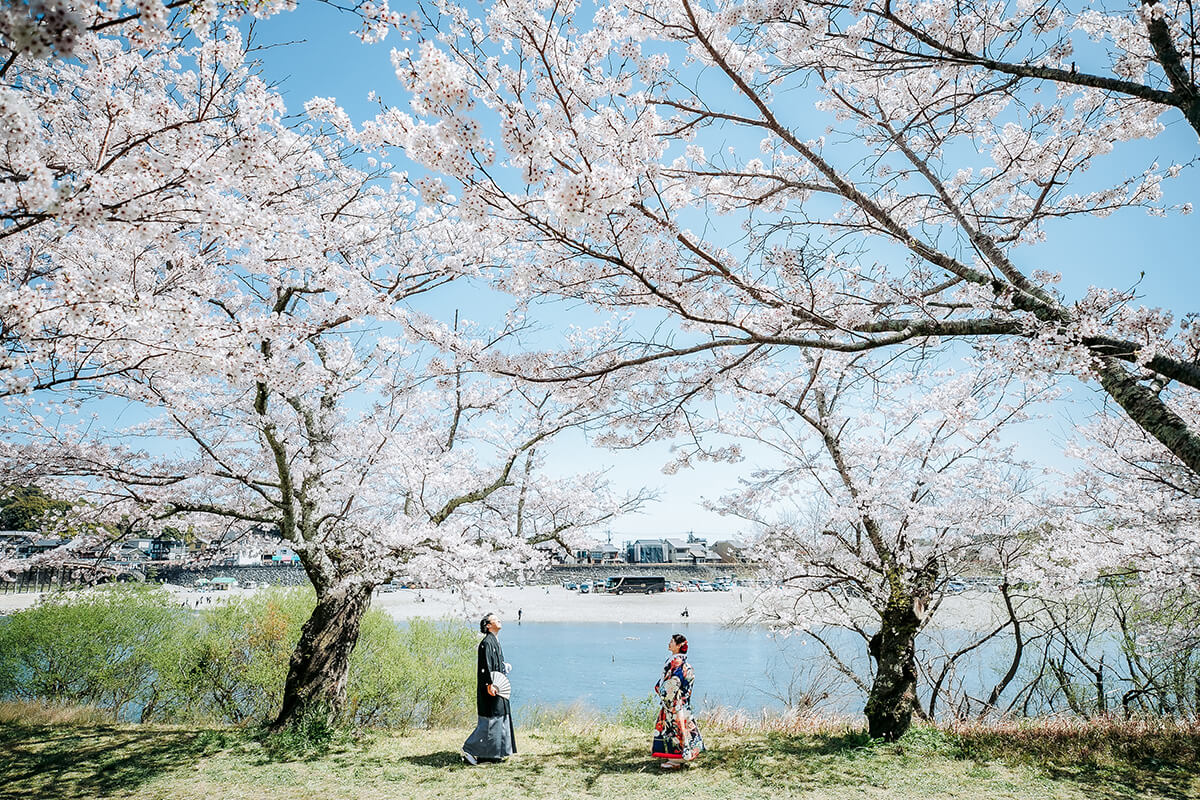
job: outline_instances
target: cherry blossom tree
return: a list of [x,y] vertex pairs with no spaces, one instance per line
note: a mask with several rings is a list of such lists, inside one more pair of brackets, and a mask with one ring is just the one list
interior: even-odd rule
[[378,120],[382,135],[440,174],[466,216],[511,230],[512,253],[495,272],[497,284],[523,297],[574,299],[667,324],[598,336],[597,358],[531,357],[516,368],[539,380],[588,379],[667,358],[718,375],[740,355],[770,351],[784,364],[798,348],[851,352],[965,338],[1025,370],[1072,374],[1097,385],[1137,425],[1193,472],[1200,470],[1200,439],[1183,403],[1200,386],[1195,329],[1165,310],[1139,307],[1134,292],[1097,287],[1071,299],[1056,287],[1062,274],[1084,265],[1039,263],[1028,248],[1075,218],[1144,210],[1163,215],[1192,210],[1164,206],[1162,183],[1182,170],[1175,164],[1127,172],[1106,157],[1124,141],[1156,137],[1172,113],[1192,119],[1196,83],[1190,62],[1195,33],[1185,4],[1141,3],[1127,11],[1026,4],[878,3],[736,3],[659,0],[606,4],[592,14],[576,4],[514,1],[494,3],[483,16],[450,2],[427,3],[416,47],[396,52],[397,73],[413,96],[411,112],[389,111]]
[[[297,0],[143,0],[108,2],[97,0],[12,0],[0,10],[0,79],[21,59],[72,58],[79,43],[97,35],[113,37],[134,48],[153,47],[194,29],[201,30],[217,21],[232,21],[245,16],[264,18],[297,8]],[[407,15],[391,11],[388,0],[367,0],[347,4],[318,0],[356,17],[360,25],[358,36],[364,42],[380,41],[393,29],[407,20]]]
[[[438,0],[424,4],[415,45],[394,55],[398,75],[413,97],[408,110],[391,109],[377,121],[383,136],[438,173],[467,220],[508,230],[509,249],[490,272],[496,284],[519,297],[532,317],[562,300],[612,312],[612,319],[557,352],[519,355],[494,365],[539,381],[584,381],[637,407],[635,432],[613,437],[617,442],[696,435],[698,404],[737,390],[739,375],[774,370],[778,386],[798,379],[804,352],[965,352],[1037,381],[1068,375],[1100,389],[1099,399],[1120,409],[1136,464],[1174,465],[1172,481],[1117,485],[1125,553],[1178,552],[1145,531],[1165,493],[1173,492],[1166,514],[1189,508],[1200,459],[1196,406],[1200,341],[1192,316],[1140,305],[1136,288],[1062,289],[1063,274],[1084,285],[1095,264],[1046,253],[1040,245],[1098,217],[1189,214],[1193,205],[1164,201],[1164,187],[1195,159],[1187,145],[1168,162],[1130,166],[1130,143],[1161,138],[1167,122],[1196,126],[1196,29],[1187,3],[1148,2],[1101,8],[1080,3],[819,2],[815,3],[635,0],[589,9],[578,3],[498,2],[484,9]],[[1095,514],[1057,528],[1058,558],[1073,558],[1075,580],[1099,563],[1105,523]],[[1176,543],[1195,532],[1178,524],[1162,535]],[[725,458],[719,447],[701,446],[691,458]]]
[[[161,259],[174,270],[168,277],[144,270],[135,286],[109,264],[92,265],[81,231],[100,227],[125,230],[135,253],[167,253],[184,248],[181,235],[200,215],[235,225],[254,212],[260,198],[240,196],[238,187],[273,167],[262,143],[267,136],[290,135],[282,121],[283,104],[251,64],[257,48],[247,47],[230,25],[245,16],[266,17],[296,7],[290,0],[244,2],[143,0],[134,4],[88,0],[22,0],[0,8],[0,338],[0,396],[104,378],[157,357],[158,349],[129,330],[139,298],[161,295],[198,276],[194,256]],[[360,39],[377,41],[402,20],[384,1],[343,6],[361,24]],[[64,230],[71,230],[77,258],[49,257],[43,248],[54,245]]]
[[[265,191],[287,148],[270,152],[260,146],[271,135],[291,136],[282,120],[283,103],[250,68],[241,36],[228,29],[189,48],[171,44],[145,51],[131,49],[114,37],[86,36],[75,45],[75,63],[21,60],[13,70],[14,83],[0,89],[4,136],[0,242],[3,275],[0,392],[9,395],[104,378],[161,356],[164,344],[144,338],[156,326],[139,324],[139,314],[150,312],[185,320],[194,315],[188,305],[211,297],[206,253],[217,252],[230,240],[253,237],[265,198],[237,191],[253,180]],[[179,61],[192,61],[193,69],[178,69]],[[188,239],[192,232],[202,233],[200,242]]]
[[[748,371],[737,380],[741,391],[734,406],[724,408],[702,440],[716,433],[755,442],[769,451],[741,487],[720,500],[719,511],[751,521],[763,532],[754,552],[777,588],[759,599],[749,618],[785,629],[798,629],[821,644],[867,695],[866,712],[871,736],[895,738],[907,731],[914,713],[924,710],[918,694],[917,638],[935,616],[949,579],[965,571],[1001,572],[1040,520],[1032,501],[1028,468],[1005,442],[1005,431],[1024,419],[1041,392],[994,371],[967,368],[960,374],[942,372],[937,388],[926,393],[903,372],[886,377],[864,356],[812,358],[809,373],[784,382],[771,370]],[[871,677],[861,676],[830,641],[829,627],[846,628],[860,636],[872,663]],[[986,637],[991,639],[1019,624],[1016,614],[1008,613]],[[1006,580],[1003,595],[1008,611],[1013,612]],[[993,695],[1001,694],[1012,675],[1000,681]]]
[[[1047,568],[1044,575],[1052,580],[1065,573],[1068,581],[1081,571],[1091,575],[1136,575],[1147,600],[1161,590],[1173,595],[1181,585],[1195,586],[1200,562],[1200,478],[1169,455],[1145,431],[1110,410],[1096,415],[1090,424],[1080,427],[1067,453],[1088,467],[1072,473],[1055,504],[1062,509],[1061,534],[1046,543],[1040,559]],[[1188,417],[1198,418],[1193,397]],[[1088,542],[1086,553],[1079,551],[1079,542]]]
[[[277,727],[313,714],[337,713],[343,699],[348,661],[373,587],[396,576],[427,583],[478,584],[500,572],[536,569],[544,556],[532,544],[555,538],[569,546],[573,533],[641,501],[613,497],[600,474],[555,480],[537,472],[535,449],[553,435],[602,413],[591,392],[528,389],[510,380],[494,381],[463,360],[439,355],[436,342],[474,329],[438,322],[430,292],[476,271],[493,242],[485,235],[465,239],[455,218],[439,205],[418,206],[412,184],[378,153],[358,148],[312,117],[340,118],[333,101],[314,99],[299,124],[287,119],[281,98],[255,76],[243,36],[227,26],[185,48],[173,41],[135,51],[97,35],[84,36],[74,45],[75,63],[17,60],[22,83],[11,117],[30,126],[13,139],[4,204],[6,379],[9,402],[4,424],[4,471],[72,492],[96,525],[151,528],[167,524],[219,530],[233,525],[274,532],[295,550],[316,591],[316,605],[293,655]],[[472,341],[482,353],[506,335],[477,333]],[[119,403],[128,425],[110,413]]]

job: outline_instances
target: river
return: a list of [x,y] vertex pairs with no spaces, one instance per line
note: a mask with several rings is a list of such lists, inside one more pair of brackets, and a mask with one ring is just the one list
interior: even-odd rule
[[[827,652],[817,641],[805,636],[775,637],[761,628],[731,628],[705,623],[648,624],[644,623],[517,623],[510,618],[499,635],[502,647],[511,666],[514,705],[556,706],[577,704],[603,711],[617,710],[624,702],[640,700],[651,693],[668,653],[666,645],[672,633],[681,633],[689,639],[689,659],[697,675],[692,705],[699,711],[723,706],[755,713],[763,709],[780,710],[809,691],[817,695],[819,709],[828,713],[857,713],[866,698],[854,684],[834,670]],[[993,683],[1003,669],[1008,643],[999,639],[993,646],[981,648],[957,674],[964,688],[976,694]],[[830,631],[825,637],[838,655],[860,675],[867,674],[867,653],[862,639],[846,631]],[[937,641],[925,636],[923,650],[939,652],[939,640],[956,646],[968,637],[967,632],[939,631]]]

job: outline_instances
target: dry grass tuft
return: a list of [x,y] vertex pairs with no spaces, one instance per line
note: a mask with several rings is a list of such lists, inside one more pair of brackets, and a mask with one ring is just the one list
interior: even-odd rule
[[733,734],[754,733],[770,733],[792,735],[817,735],[838,736],[861,730],[862,725],[860,717],[811,714],[806,712],[775,712],[764,709],[756,714],[740,709],[720,707],[705,712],[699,716],[699,722],[704,728]]
[[109,711],[89,706],[65,705],[57,705],[34,701],[9,701],[0,703],[0,724],[60,726],[88,726],[110,724],[114,722],[113,714]]
[[1050,718],[1030,720],[1004,720],[993,723],[973,722],[946,726],[945,730],[956,739],[963,752],[972,756],[1016,757],[1029,762],[1074,764],[1096,767],[1120,764],[1195,763],[1200,760],[1200,721],[1165,718],[1127,719],[1103,717],[1089,720],[1070,718]]

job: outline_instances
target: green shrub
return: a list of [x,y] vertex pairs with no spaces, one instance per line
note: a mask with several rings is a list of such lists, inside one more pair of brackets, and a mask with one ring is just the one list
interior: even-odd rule
[[476,636],[463,626],[414,620],[401,630],[384,611],[370,611],[364,619],[358,646],[352,655],[347,690],[349,719],[360,725],[404,728],[447,724],[470,716],[473,709]]
[[[177,607],[162,589],[117,587],[65,596],[15,614],[0,626],[0,699],[94,706],[122,718],[144,721],[252,724],[270,719],[280,709],[290,656],[316,601],[312,591],[278,589],[235,598],[196,613]],[[373,609],[364,617],[359,641],[351,660],[347,689],[347,722],[358,725],[405,728],[445,724],[469,716],[473,701],[475,635],[462,626],[416,621],[401,629],[386,613]],[[312,731],[314,741],[325,735]]]
[[221,604],[201,611],[189,620],[177,645],[166,649],[160,654],[161,678],[170,687],[164,692],[171,700],[162,704],[164,720],[194,719],[223,721],[238,724],[263,720],[279,710],[291,652],[299,639],[301,628],[315,604],[311,591],[274,589],[247,597],[231,598]]
[[334,723],[329,708],[314,705],[308,707],[295,723],[276,731],[263,730],[264,735],[261,740],[265,748],[274,758],[291,760],[324,755],[337,740],[349,740],[352,732]]
[[653,694],[649,694],[639,699],[632,699],[623,695],[616,716],[616,721],[622,726],[646,729],[651,728],[655,724],[661,705],[659,698]]
[[38,700],[49,703],[93,706],[111,711],[115,717],[137,710],[148,702],[148,691],[159,668],[157,659],[162,650],[170,647],[186,615],[169,601],[165,590],[142,587],[113,588],[102,590],[51,596],[37,607],[15,614],[0,626],[0,697],[21,700]]

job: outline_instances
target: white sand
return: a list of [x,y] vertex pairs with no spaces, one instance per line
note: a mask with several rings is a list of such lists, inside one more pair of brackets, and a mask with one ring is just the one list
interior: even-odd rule
[[[395,619],[402,620],[418,617],[462,619],[473,624],[487,611],[495,611],[508,623],[516,623],[518,610],[522,611],[522,620],[529,622],[628,622],[669,624],[683,621],[682,612],[687,608],[687,622],[725,624],[741,617],[758,594],[756,589],[744,588],[726,592],[672,592],[650,595],[582,594],[557,587],[530,586],[493,588],[494,599],[475,601],[464,607],[461,596],[444,591],[404,590],[376,595],[373,605],[386,611]],[[936,613],[935,627],[947,629],[991,630],[1003,609],[998,595],[980,592],[965,592],[945,599]]]
[[474,623],[487,611],[495,611],[508,623],[516,623],[519,609],[525,622],[616,622],[671,623],[680,621],[684,609],[688,609],[690,622],[724,623],[739,613],[756,593],[744,589],[739,598],[739,592],[671,592],[648,595],[638,594],[611,595],[605,594],[583,594],[558,587],[525,586],[492,588],[493,599],[472,600],[466,607],[459,595],[443,591],[422,591],[406,590],[377,594],[372,604],[400,620],[419,617],[464,619]]
[[[376,594],[373,604],[399,621],[419,617],[438,619],[456,619],[474,625],[485,611],[495,611],[509,624],[516,623],[518,610],[526,622],[626,622],[670,624],[683,621],[682,611],[688,609],[687,622],[725,624],[740,616],[757,595],[757,590],[745,587],[728,592],[672,592],[650,595],[581,594],[558,586],[494,587],[488,599],[472,599],[465,603],[462,594],[441,590],[403,590]],[[994,626],[1002,610],[999,595],[972,591],[945,598],[937,612],[933,627],[947,629],[988,630]],[[183,605],[203,608],[256,590],[237,589],[220,592],[200,592],[183,587],[167,586],[172,596]],[[40,595],[36,593],[0,594],[0,613],[8,613],[35,605]]]

